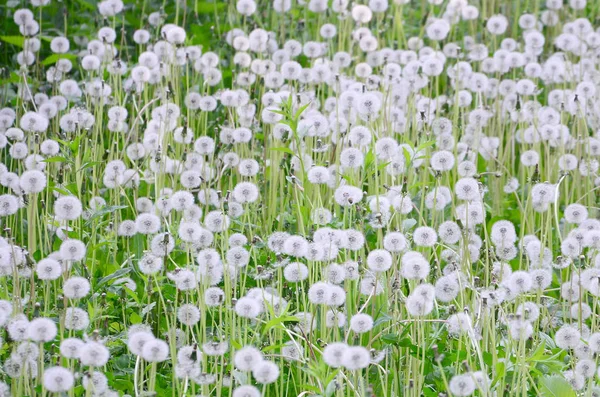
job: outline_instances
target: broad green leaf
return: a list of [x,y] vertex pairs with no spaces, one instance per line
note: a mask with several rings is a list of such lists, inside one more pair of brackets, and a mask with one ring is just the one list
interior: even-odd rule
[[402,147],[403,153],[404,156],[407,164],[409,164],[411,161],[412,156],[408,149],[405,148],[407,147]]
[[85,0],[73,0],[75,1],[79,4],[88,9],[92,11],[94,11],[96,8],[97,7],[93,4]]
[[434,140],[429,140],[431,141],[427,141],[421,144],[416,148],[415,152],[418,152],[434,145],[435,145],[436,141]]
[[135,312],[131,312],[130,316],[129,317],[129,321],[133,324],[138,324],[142,322],[142,317],[138,314]]
[[24,46],[24,37],[20,36],[0,36],[0,40],[1,40],[9,44],[15,45],[20,47],[23,48]]
[[45,66],[51,65],[57,62],[58,60],[63,59],[68,59],[72,61],[76,60],[77,56],[73,54],[54,54],[49,56],[40,63]]
[[414,219],[410,218],[409,219],[405,219],[402,223],[402,231],[408,231],[414,227],[417,223],[418,222]]
[[101,207],[98,211],[94,212],[87,221],[85,225],[89,225],[95,220],[102,217],[107,214],[113,213],[121,209],[127,208],[127,206],[122,205],[120,206],[105,206]]
[[21,80],[21,76],[14,72],[11,72],[8,78],[2,79],[0,80],[0,84],[15,83],[19,83]]
[[42,162],[49,163],[60,163],[64,162],[68,163],[72,163],[72,160],[66,158],[61,156],[53,156],[55,157],[50,157],[43,160],[42,161]]
[[542,341],[535,350],[532,354],[527,360],[527,361],[534,362],[544,357],[545,347],[545,341]]
[[217,3],[205,2],[198,2],[197,6],[195,5],[191,7],[191,9],[199,14],[206,14],[216,12],[218,13],[223,11],[227,6],[227,3],[221,2]]
[[339,386],[338,387],[338,383],[334,380],[328,383],[325,391],[325,395],[326,397],[330,397],[334,395]]
[[[295,117],[295,120],[298,120],[302,113],[310,106],[311,102],[308,102],[308,103],[299,108],[296,113],[294,117]],[[290,97],[291,99],[291,96]]]
[[286,322],[298,321],[298,318],[293,316],[280,316],[282,317],[277,317],[272,319],[265,324],[263,331],[263,333],[267,333],[270,329],[276,327],[280,328],[281,325]]
[[577,397],[577,395],[567,380],[562,377],[558,375],[554,375],[546,377],[540,379],[539,388],[542,397]]
[[69,195],[73,194],[71,192],[67,190],[62,187],[56,186],[50,186],[51,189],[63,195]]
[[142,316],[144,316],[150,312],[156,305],[156,301],[154,301],[144,307],[141,312]]
[[100,280],[96,286],[96,289],[112,280],[119,278],[131,272],[131,268],[123,268],[117,270],[111,274],[101,279]]
[[376,319],[374,322],[373,326],[375,327],[384,323],[391,321],[393,318],[387,314],[385,313],[381,313]]

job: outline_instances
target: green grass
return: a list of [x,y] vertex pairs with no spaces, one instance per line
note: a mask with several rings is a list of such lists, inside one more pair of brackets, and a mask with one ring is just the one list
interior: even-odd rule
[[[0,380],[10,386],[9,396],[50,396],[43,371],[58,364],[76,374],[74,386],[62,394],[72,396],[110,395],[83,389],[82,376],[95,370],[104,374],[115,396],[231,396],[240,385],[255,385],[263,396],[378,396],[461,396],[450,384],[460,375],[486,374],[490,384],[465,395],[488,396],[600,396],[596,375],[570,382],[570,370],[580,375],[585,358],[596,365],[597,356],[582,351],[598,328],[597,295],[592,274],[600,245],[587,242],[564,269],[559,264],[567,254],[561,243],[594,233],[568,220],[567,206],[581,203],[595,221],[598,217],[598,171],[560,170],[558,159],[571,153],[579,163],[597,160],[598,111],[596,98],[566,97],[561,106],[549,100],[552,90],[575,90],[581,81],[593,81],[594,75],[552,82],[547,76],[530,78],[538,89],[511,102],[500,96],[472,92],[472,102],[463,107],[456,103],[460,90],[446,72],[460,61],[468,62],[475,73],[486,71],[482,61],[469,61],[467,36],[486,46],[491,57],[511,36],[523,51],[526,34],[517,21],[526,12],[539,18],[547,5],[537,0],[514,2],[499,0],[477,2],[479,19],[454,23],[446,39],[435,42],[425,35],[428,18],[440,18],[449,7],[416,0],[407,5],[393,4],[366,24],[382,49],[407,50],[411,36],[438,52],[451,42],[460,46],[461,59],[447,57],[442,74],[428,78],[419,90],[401,87],[401,106],[394,103],[397,88],[374,79],[355,77],[355,65],[372,60],[353,36],[358,27],[349,15],[343,18],[331,10],[318,14],[295,2],[288,13],[277,13],[271,1],[258,0],[256,14],[245,17],[236,12],[236,2],[126,1],[124,11],[113,17],[101,17],[96,1],[60,1],[39,9],[19,0],[0,5],[4,23],[0,29],[0,104],[16,112],[16,127],[25,113],[39,110],[41,105],[25,99],[20,93],[61,95],[60,81],[74,79],[85,94],[69,99],[43,132],[24,131],[24,139],[10,137],[0,152],[0,194],[19,197],[20,209],[0,218],[0,299],[8,301],[13,314],[0,313]],[[291,81],[278,89],[268,89],[261,74],[248,86],[239,85],[240,73],[257,72],[256,66],[235,65],[235,50],[225,37],[234,27],[248,34],[254,29],[267,29],[280,49],[287,40],[328,42],[326,52],[314,60],[303,54],[293,59],[306,68],[315,67],[343,50],[352,56],[352,66],[333,70],[328,82]],[[116,58],[132,69],[149,46],[133,42],[134,30],[148,29],[155,44],[165,23],[174,23],[187,31],[184,46],[200,46],[203,54],[212,51],[219,57],[220,82],[210,85],[191,59],[185,66],[163,60],[163,76],[137,90],[127,89],[129,75],[111,74],[106,67]],[[125,237],[117,233],[123,221],[134,220],[141,212],[135,201],[145,196],[157,205],[176,191],[190,191],[203,214],[198,223],[208,229],[204,216],[214,210],[230,215],[229,228],[213,233],[213,241],[203,246],[184,243],[179,228],[184,212],[152,210],[160,219],[159,232]],[[373,136],[360,150],[365,158],[361,167],[342,169],[342,150],[359,146],[340,130],[313,137],[307,127],[320,112],[331,122],[345,117],[342,94],[350,80],[356,84],[357,98],[367,91],[380,92],[383,106],[373,117],[351,119],[351,126],[366,126]],[[200,185],[186,189],[178,175],[194,153],[194,145],[178,143],[170,128],[153,148],[146,140],[159,107],[170,103],[182,110],[172,126],[189,128],[195,139],[208,135],[217,143],[214,151],[202,156]],[[283,231],[315,242],[325,227],[341,231],[355,228],[366,241],[356,250],[344,247],[327,260],[312,260],[269,248],[269,236]],[[9,329],[17,316],[50,318],[59,328],[56,337],[36,344],[40,351],[28,363],[32,369],[11,374],[10,365],[19,346],[26,346]],[[328,264],[356,264],[359,276],[339,283],[346,295],[343,305],[333,308],[310,301],[310,287],[326,279]],[[5,183],[7,171],[20,175],[33,167],[10,151],[19,139],[26,143],[30,154],[40,154],[47,185],[41,192],[25,194]],[[433,309],[424,316],[410,315],[410,302],[419,284],[433,284],[447,274],[459,274],[460,290],[452,300],[432,299]],[[596,29],[599,5],[591,0],[582,11],[563,6],[556,25],[540,28],[546,42],[537,60],[542,66],[558,49],[553,42],[568,22],[586,17]],[[276,381],[261,386],[251,372],[236,369],[233,356],[245,346],[254,346],[281,369]],[[57,280],[41,281],[35,264],[55,253],[69,239],[81,240],[86,246],[85,258],[66,264]],[[516,285],[496,270],[498,261],[508,264],[507,274],[545,268],[553,279],[548,287],[523,291],[493,306],[490,300]],[[16,57],[26,43],[12,17],[22,7],[32,9],[40,27],[40,48],[32,65],[20,67]],[[111,351],[109,361],[95,368],[60,353],[60,342],[70,337],[100,341]],[[127,344],[132,329],[142,325],[169,345],[169,359],[154,364],[133,353]],[[326,364],[323,350],[335,341],[366,348],[374,360],[358,371]],[[214,249],[222,262],[213,266],[224,275],[213,283],[205,276],[187,290],[177,288],[174,277],[185,269],[196,270],[199,249]],[[105,58],[97,71],[85,71],[80,62],[101,27],[116,29],[115,58]],[[395,230],[405,234],[410,248],[392,254],[392,268],[373,277],[369,274],[368,253],[384,247],[384,237]],[[546,139],[523,141],[526,129],[541,130],[544,123],[534,105],[552,107],[571,140],[561,143]],[[152,238],[166,232],[176,243],[158,274],[147,275],[140,270],[139,261],[152,250]],[[444,148],[432,121],[444,117],[452,126],[450,151],[457,162],[448,172],[431,170],[431,156]],[[467,157],[473,162],[473,177],[484,191],[480,205],[457,198],[454,188],[461,176],[457,165]],[[413,235],[418,226],[438,229],[444,221],[457,221],[462,234],[456,243],[439,240],[432,246],[418,246]],[[514,223],[518,253],[505,261],[495,248],[493,226],[502,219]],[[432,269],[420,281],[402,278],[403,256],[406,250],[421,252]],[[193,346],[200,373],[215,377],[211,383],[180,376],[181,346]],[[229,89],[244,89],[256,111],[249,120],[219,100]],[[104,180],[108,162],[119,159],[140,180],[111,187]],[[60,196],[76,196],[83,205],[83,214],[71,220],[59,220],[54,204]],[[259,191],[259,200],[241,205],[244,213],[235,217],[234,189],[239,182],[253,182]],[[233,233],[245,235],[248,265],[237,268],[226,263]],[[261,119],[270,90],[282,94],[273,112],[290,131],[279,138],[274,124]],[[65,297],[64,281],[76,275],[88,279],[92,290],[83,300]],[[77,108],[93,114],[94,124],[67,132],[60,118]],[[225,153],[258,161],[259,171],[249,177],[222,161]],[[559,347],[555,334],[566,323],[582,331],[577,349]],[[219,99],[215,111],[192,110],[184,103],[190,91]],[[264,306],[261,314],[249,319],[236,313],[236,302],[249,294]],[[85,309],[91,322],[80,331],[65,328],[66,308]],[[540,211],[531,190],[546,181],[558,195]],[[111,106],[122,106],[129,112],[122,132],[111,131],[108,114]],[[71,60],[74,68],[57,82],[48,82],[45,73],[61,59]],[[283,268],[296,260],[307,266],[308,278],[298,283],[287,280]],[[364,197],[350,204],[336,200],[335,190],[345,184],[361,189]],[[373,329],[360,334],[349,328],[350,317],[364,312],[374,319]],[[449,333],[449,317],[464,312],[473,325],[459,336]],[[489,79],[518,81],[527,77],[523,67],[485,73]],[[585,54],[564,51],[567,69],[587,58],[597,74],[596,48]],[[508,16],[507,33],[494,37],[484,25],[495,14]],[[176,315],[185,303],[200,309],[200,320],[188,327]],[[540,267],[541,255],[525,249],[532,236],[551,251],[552,261]],[[249,127],[253,139],[234,144],[227,141],[223,130]],[[314,166],[333,167],[330,183],[315,184],[309,171]],[[67,54],[53,54],[49,44],[55,36],[68,36],[71,48]],[[390,136],[399,146],[393,159],[382,156],[377,141]],[[391,208],[395,191],[412,198],[412,210],[405,212]],[[112,89],[107,97],[93,97],[84,84],[99,80]],[[539,319],[525,321],[517,311],[527,301],[540,309]],[[139,142],[147,144],[147,154],[136,161],[127,156],[127,146]],[[223,290],[223,302],[209,307],[204,292],[212,286]],[[341,327],[325,326],[329,308],[348,317]],[[228,352],[215,356],[205,355],[209,343],[228,342]],[[327,22],[337,26],[337,35],[331,40],[320,39],[319,28]],[[291,343],[303,350],[297,360],[285,360],[281,348]],[[460,209],[484,211],[480,222],[459,220]],[[469,115],[484,108],[491,115],[483,127],[476,127]],[[48,138],[58,142],[59,153],[43,155],[41,143]],[[530,149],[539,155],[538,165],[524,166],[520,156]],[[323,208],[333,217],[322,226],[313,221],[314,210]],[[510,337],[516,326],[532,326],[526,338]],[[151,27],[148,16],[160,10],[164,23]],[[499,143],[492,157],[481,147],[494,138]],[[392,110],[405,117],[404,130],[393,124]],[[270,60],[270,54],[248,51],[252,60]],[[373,66],[373,76],[385,74],[385,60]],[[364,285],[373,279],[381,294],[369,293]],[[503,188],[515,177],[519,187],[508,194]],[[567,286],[583,284],[574,296],[565,295]],[[427,100],[444,102],[428,113]],[[105,203],[92,209],[90,201],[100,196]],[[203,194],[215,196],[213,203],[198,199]],[[445,204],[441,210],[432,209],[441,199]],[[393,162],[405,169],[393,173]],[[393,60],[408,68],[403,57]],[[303,325],[307,312],[314,320]]]

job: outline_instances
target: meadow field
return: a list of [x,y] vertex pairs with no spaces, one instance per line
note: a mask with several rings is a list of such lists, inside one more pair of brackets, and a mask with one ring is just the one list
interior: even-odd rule
[[600,72],[600,0],[61,0],[1,0],[0,19],[0,397],[290,397],[600,397]]

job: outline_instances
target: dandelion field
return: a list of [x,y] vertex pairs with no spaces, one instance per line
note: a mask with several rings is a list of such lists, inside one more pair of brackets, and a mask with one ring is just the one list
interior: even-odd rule
[[8,0],[0,4],[0,294],[0,397],[21,396],[415,397],[507,396],[600,397],[600,204],[600,69],[600,2],[580,0],[427,0],[295,0],[176,1]]

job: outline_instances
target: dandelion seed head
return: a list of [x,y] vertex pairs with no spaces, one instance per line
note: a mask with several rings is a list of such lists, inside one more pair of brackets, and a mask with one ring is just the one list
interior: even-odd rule
[[88,295],[90,291],[91,287],[89,282],[86,278],[76,276],[72,276],[64,282],[63,287],[63,292],[66,297],[70,299],[79,299],[84,297]]
[[141,357],[145,360],[149,362],[160,362],[164,361],[168,358],[169,354],[169,345],[165,341],[158,339],[154,338],[154,339],[149,340],[144,343],[141,352]]
[[464,374],[460,375],[455,375],[450,379],[449,388],[452,394],[458,396],[470,396],[476,390],[476,385],[471,374]]
[[236,352],[234,356],[234,363],[235,367],[241,371],[251,371],[254,367],[263,362],[263,355],[259,350],[254,347],[250,346],[245,346]]
[[72,372],[66,368],[56,366],[45,369],[43,376],[43,383],[45,388],[49,391],[55,393],[68,392],[74,385],[74,376]]

